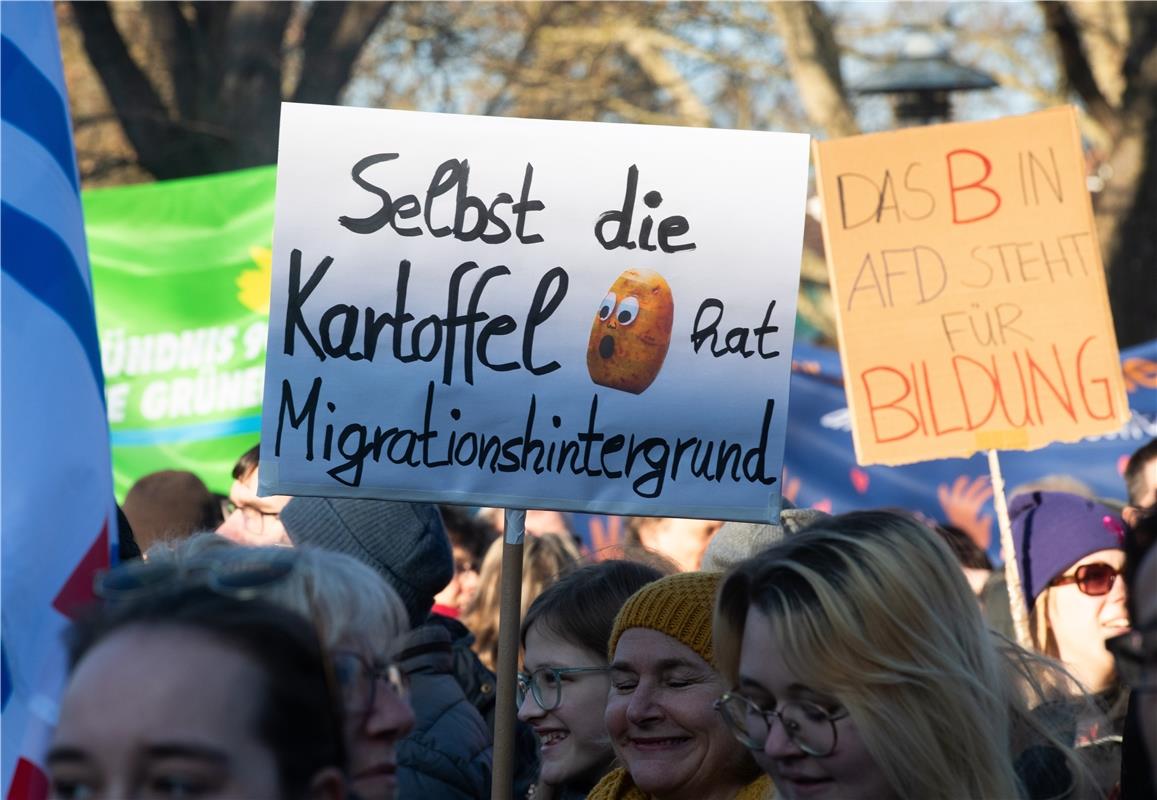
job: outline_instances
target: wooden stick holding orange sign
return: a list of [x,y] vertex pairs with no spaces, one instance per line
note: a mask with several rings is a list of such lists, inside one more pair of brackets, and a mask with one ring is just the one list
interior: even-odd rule
[[993,491],[993,501],[996,512],[1000,534],[1001,548],[1004,558],[1004,569],[1012,621],[1017,642],[1026,649],[1032,650],[1032,644],[1027,607],[1024,597],[1005,493],[1005,488],[997,451],[993,449],[988,451],[988,459]]

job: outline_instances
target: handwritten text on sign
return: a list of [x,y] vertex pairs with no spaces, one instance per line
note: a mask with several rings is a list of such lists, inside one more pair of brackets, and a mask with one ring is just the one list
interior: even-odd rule
[[1085,184],[1085,166],[1071,107],[989,122],[934,126],[821,143],[816,146],[828,262],[832,277],[857,458],[863,464],[893,464],[969,454],[981,449],[1030,449],[1118,429],[1127,415],[1102,265]]
[[262,440],[261,490],[275,493],[361,496],[627,513],[765,520],[777,509],[806,182],[807,138],[797,135],[486,118],[286,104],[283,109],[278,174],[271,315]]

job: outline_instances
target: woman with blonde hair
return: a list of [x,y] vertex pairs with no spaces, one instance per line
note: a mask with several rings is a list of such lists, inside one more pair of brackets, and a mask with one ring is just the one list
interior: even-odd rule
[[1062,661],[1089,691],[1108,694],[1119,688],[1115,662],[1103,642],[1130,629],[1124,581],[1119,579],[1125,563],[1123,519],[1111,509],[1091,499],[1060,492],[1034,492],[1015,496],[1010,505],[1010,515],[1034,647],[1043,654]]
[[1119,676],[1116,661],[1106,644],[1130,630],[1130,618],[1122,573],[1125,563],[1123,519],[1112,509],[1092,499],[1063,492],[1036,491],[1012,497],[1010,515],[1025,603],[1029,612],[1032,643],[1037,652],[1060,661],[1092,696],[1093,706],[1086,705],[1080,692],[1074,702],[1058,703],[1053,713],[1068,715],[1072,741],[1085,752],[1102,786],[1112,789],[1121,775],[1121,745],[1130,693]]
[[732,688],[717,705],[738,740],[751,749],[783,798],[840,798],[844,800],[987,800],[991,798],[1080,797],[1091,788],[1087,772],[1076,755],[1030,708],[1043,698],[1041,672],[1063,676],[1059,666],[1023,651],[989,631],[963,574],[939,536],[909,516],[871,510],[836,516],[809,528],[737,566],[724,581],[717,599],[714,631],[720,667]]
[[[477,594],[461,620],[474,633],[475,641],[473,647],[479,658],[489,670],[494,671],[497,657],[503,539],[499,538],[491,544],[483,561],[479,576]],[[579,560],[579,551],[565,535],[549,533],[526,537],[524,542],[521,613],[524,617],[532,602],[550,585],[573,568]]]

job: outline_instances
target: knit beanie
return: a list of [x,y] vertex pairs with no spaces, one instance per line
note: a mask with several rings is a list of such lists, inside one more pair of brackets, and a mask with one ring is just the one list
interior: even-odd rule
[[433,604],[433,597],[446,586],[453,576],[453,561],[450,543],[436,507],[430,504],[395,502],[371,499],[294,497],[281,512],[280,519],[294,545],[308,544],[354,556],[379,572],[399,595],[408,613],[411,625],[416,627],[425,621]]
[[708,664],[715,667],[712,633],[712,620],[716,590],[722,577],[720,573],[686,572],[667,576],[646,585],[628,599],[616,617],[608,645],[608,659],[613,660],[618,640],[628,628],[643,628],[654,630],[674,638],[701,656]]
[[811,524],[829,518],[828,514],[818,510],[787,507],[785,502],[785,508],[781,511],[779,524],[738,522],[730,521],[724,523],[711,539],[703,555],[701,569],[705,571],[725,572],[740,562],[761,552]]
[[1057,492],[1037,491],[1013,496],[1009,511],[1018,563],[1026,603],[1030,611],[1037,598],[1052,582],[1079,560],[1097,551],[1123,548],[1124,524],[1120,516],[1099,502],[1072,494]]

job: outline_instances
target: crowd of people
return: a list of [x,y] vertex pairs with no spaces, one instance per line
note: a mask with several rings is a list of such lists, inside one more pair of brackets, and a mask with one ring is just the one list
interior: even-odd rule
[[[804,800],[1014,800],[1157,797],[1157,451],[1156,439],[1135,452],[1125,468],[1126,506],[1043,483],[1013,492],[1008,505],[1029,639],[1016,640],[1005,578],[967,533],[899,509],[869,509],[834,515],[787,507],[776,524],[633,518],[617,547],[590,552],[558,511],[527,515],[513,778],[516,800]],[[453,800],[492,797],[502,511],[364,499],[257,496],[259,450],[240,457],[225,504],[189,473],[166,471],[142,478],[125,498],[121,564],[97,578],[98,603],[68,632],[70,676],[48,758],[52,798],[243,798],[299,800]]]

